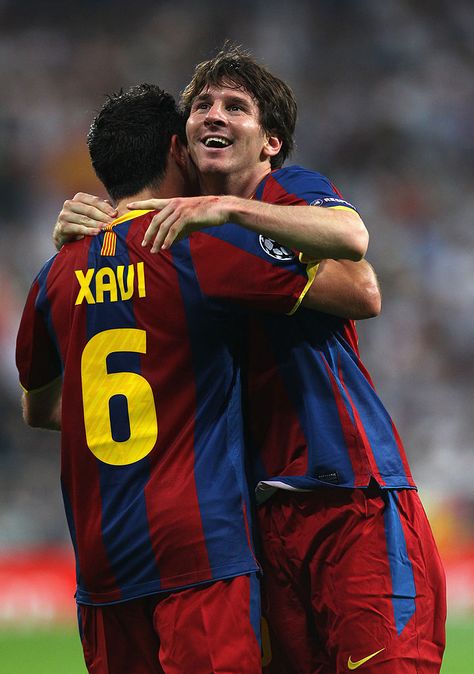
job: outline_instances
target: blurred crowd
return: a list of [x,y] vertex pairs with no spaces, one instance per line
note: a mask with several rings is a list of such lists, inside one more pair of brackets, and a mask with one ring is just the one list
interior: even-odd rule
[[64,3],[0,0],[0,297],[0,548],[27,542],[57,542],[67,538],[58,485],[58,437],[53,433],[30,430],[22,425],[13,344],[27,288],[44,260],[54,252],[50,232],[64,200],[83,190],[104,195],[89,166],[85,138],[91,119],[107,94],[140,82],[155,82],[177,96],[190,77],[195,63],[213,54],[226,38],[243,45],[293,87],[299,104],[296,150],[291,160],[328,175],[348,199],[358,207],[372,235],[368,257],[378,272],[384,300],[381,317],[359,324],[361,353],[403,437],[415,476],[428,503],[448,502],[464,523],[464,536],[474,536],[469,527],[474,518],[474,388],[474,185],[474,5],[471,0],[333,0],[206,2],[95,0]]

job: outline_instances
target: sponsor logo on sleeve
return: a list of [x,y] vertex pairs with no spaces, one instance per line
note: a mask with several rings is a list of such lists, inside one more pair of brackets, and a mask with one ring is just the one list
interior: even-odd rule
[[310,205],[315,206],[336,206],[340,205],[345,206],[349,208],[354,208],[350,203],[342,199],[335,197],[322,197],[324,198],[319,198],[310,203]]

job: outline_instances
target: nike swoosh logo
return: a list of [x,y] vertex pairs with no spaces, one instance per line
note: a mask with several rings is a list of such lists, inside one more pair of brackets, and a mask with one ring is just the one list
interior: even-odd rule
[[354,670],[356,669],[371,659],[384,650],[386,650],[383,648],[379,650],[360,660],[356,661],[357,662],[352,661],[351,657],[350,655],[348,661],[347,665],[349,670]]

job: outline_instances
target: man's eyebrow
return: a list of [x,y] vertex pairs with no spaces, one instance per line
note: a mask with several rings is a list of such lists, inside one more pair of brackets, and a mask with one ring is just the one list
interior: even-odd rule
[[[233,93],[225,95],[225,103],[231,104],[238,103],[242,105],[248,105],[249,103],[246,97],[237,93]],[[212,99],[212,95],[208,92],[202,92],[193,99],[193,103],[198,102],[208,101]]]
[[248,100],[245,96],[241,96],[238,94],[233,94],[226,97],[226,102],[231,103],[238,103],[244,105],[249,105]]
[[209,100],[211,97],[210,93],[206,92],[203,92],[199,94],[193,99],[193,103],[197,101],[200,101]]

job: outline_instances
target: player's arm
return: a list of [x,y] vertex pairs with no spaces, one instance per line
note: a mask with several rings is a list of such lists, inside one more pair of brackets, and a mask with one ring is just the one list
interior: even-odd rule
[[255,232],[260,233],[286,246],[302,252],[306,257],[314,259],[336,259],[361,260],[365,255],[368,244],[368,232],[358,213],[354,210],[346,208],[324,208],[319,206],[299,205],[293,206],[275,205],[253,200],[238,199],[232,202],[232,211],[230,220]]
[[65,201],[59,215],[53,230],[53,242],[58,251],[64,243],[87,236],[93,236],[99,233],[103,227],[113,221],[118,212],[111,206],[109,202],[96,196],[81,192],[75,195],[73,199]]
[[30,426],[53,430],[61,430],[61,409],[62,377],[58,378],[46,386],[38,390],[30,391],[24,391],[22,397],[22,408],[24,421]]
[[162,248],[168,248],[173,242],[199,229],[222,225],[228,221],[238,224],[249,230],[269,237],[284,245],[300,251],[312,259],[340,259],[361,260],[365,254],[368,244],[368,232],[362,220],[356,211],[348,208],[326,208],[302,205],[294,206],[268,204],[258,201],[225,195],[174,198],[170,199],[154,199],[129,203],[128,208],[149,209],[161,210],[153,219],[145,235],[143,245],[152,244],[151,252],[156,252]]
[[326,260],[318,264],[312,263],[305,264],[289,251],[287,255],[276,255],[261,242],[263,238],[230,222],[221,228],[215,230],[211,228],[190,237],[190,248],[199,282],[204,293],[214,297],[252,305],[254,309],[292,314],[302,305],[310,309],[353,320],[359,320],[374,317],[380,312],[381,302],[377,278],[371,265],[364,260],[359,262]]
[[344,260],[324,260],[319,264],[317,272],[301,303],[304,307],[344,318],[355,320],[367,319],[377,316],[381,310],[381,293],[375,272],[371,265],[365,260],[355,262]]
[[32,284],[25,303],[18,330],[16,342],[16,364],[18,369],[20,384],[23,389],[22,401],[23,417],[26,423],[32,426],[56,430],[60,430],[61,416],[62,365],[56,342],[52,337],[48,328],[48,320],[41,308],[41,290],[45,288],[49,271],[56,258],[52,257],[44,266]]

